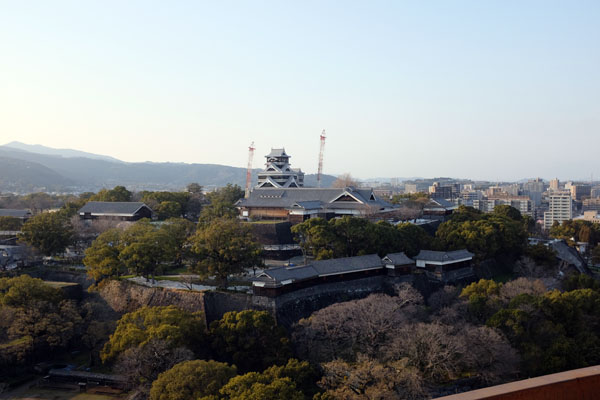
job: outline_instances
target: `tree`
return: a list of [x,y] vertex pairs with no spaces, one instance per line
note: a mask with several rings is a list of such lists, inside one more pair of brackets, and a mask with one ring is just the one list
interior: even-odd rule
[[225,187],[220,188],[213,192],[208,193],[206,197],[209,202],[201,211],[200,220],[203,223],[208,223],[214,219],[225,218],[235,218],[238,214],[235,204],[239,199],[243,198],[245,193],[240,186],[229,184]]
[[188,238],[194,233],[196,226],[192,222],[182,218],[170,218],[161,225],[160,230],[164,232],[171,240],[173,244],[174,256],[173,262],[177,267],[181,267],[186,260],[190,258],[190,250],[188,244]]
[[[316,259],[331,258],[333,255],[332,244],[334,239],[333,234],[327,221],[322,218],[311,218],[301,223],[291,226],[291,231],[294,235],[295,240],[298,242],[303,251],[304,255],[311,254],[318,257]],[[331,250],[331,256],[319,257],[320,254],[325,254],[323,251]]]
[[284,364],[289,358],[291,354],[289,341],[283,329],[277,325],[273,317],[266,311],[247,310],[239,312],[232,311],[225,314],[222,319],[211,323],[210,328],[211,348],[217,359],[228,362],[237,366],[242,372],[261,370],[272,365]]
[[43,254],[48,256],[57,254],[63,252],[67,246],[71,244],[73,240],[73,230],[67,218],[60,213],[52,213],[46,212],[35,216],[29,219],[23,226],[19,235],[19,239],[35,248]]
[[119,355],[116,366],[117,372],[123,376],[127,381],[130,387],[137,387],[139,391],[147,394],[153,382],[158,378],[159,374],[170,369],[176,364],[193,359],[194,355],[192,351],[184,347],[172,347],[166,340],[152,339],[145,345],[141,347],[133,347],[128,349]]
[[426,397],[423,378],[416,368],[409,366],[406,359],[387,363],[382,363],[365,356],[359,356],[356,363],[350,363],[340,360],[336,360],[323,364],[324,375],[318,384],[327,391],[323,399],[344,399],[351,400],[374,399],[421,399]]
[[335,188],[358,187],[359,186],[359,182],[355,179],[352,177],[350,173],[346,173],[339,175],[336,180],[332,183],[332,187]]
[[244,225],[237,219],[219,218],[203,225],[199,225],[195,234],[190,238],[191,248],[198,261],[193,269],[203,277],[216,276],[221,287],[226,287],[229,275],[242,272],[249,268],[261,263],[260,255],[261,249],[259,244],[254,241],[249,227]]
[[274,400],[304,400],[305,398],[302,392],[297,389],[295,384],[290,377],[278,378],[269,378],[256,372],[250,372],[245,375],[234,377],[221,389],[221,393],[225,395],[228,400],[261,400],[265,399]]
[[507,205],[497,205],[494,209],[494,214],[502,215],[507,217],[516,221],[521,221],[522,217],[521,212],[517,209],[511,206]]
[[201,194],[203,189],[203,187],[197,183],[191,183],[186,186],[186,191],[193,194]]
[[177,202],[173,201],[163,201],[156,206],[154,210],[157,214],[159,220],[164,220],[170,218],[176,218],[181,217],[182,213],[182,209],[181,205]]
[[157,229],[147,221],[143,220],[137,222],[126,230],[123,234],[122,238],[123,245],[119,254],[119,259],[127,269],[134,273],[146,277],[153,276],[161,271],[164,263],[174,260],[177,249],[174,238],[170,236],[166,230]]
[[0,305],[16,308],[28,308],[38,302],[49,302],[57,305],[64,298],[60,290],[50,286],[40,279],[31,277],[24,274],[17,277],[11,278],[0,278]]
[[132,193],[123,186],[116,186],[112,189],[102,189],[96,194],[90,197],[88,201],[120,202],[130,202],[132,197]]
[[133,312],[125,314],[118,322],[115,332],[110,336],[110,340],[106,343],[101,353],[101,357],[103,361],[111,360],[128,349],[137,347],[141,348],[153,340],[165,340],[171,348],[180,347],[187,347],[193,350],[200,351],[204,338],[204,322],[202,314],[186,312],[174,306],[165,306],[161,307],[144,307]]
[[382,294],[372,294],[366,298],[334,304],[312,314],[309,318],[300,320],[294,329],[292,336],[296,352],[303,358],[315,363],[341,359],[353,361],[358,353],[374,357],[382,353],[383,349],[396,334],[396,328],[407,323],[415,320],[423,302],[422,296],[412,287],[406,284],[399,287],[398,296],[390,296]]
[[86,273],[98,283],[107,278],[119,277],[125,270],[125,266],[120,258],[120,254],[124,246],[123,239],[123,233],[120,229],[114,228],[101,234],[93,241],[91,246],[85,250],[85,255],[83,262],[86,267]]
[[193,360],[180,363],[169,370],[159,375],[158,379],[153,383],[150,392],[150,400],[185,400],[194,399],[205,400],[218,399],[219,391],[228,381],[236,375],[237,371],[235,367],[216,361]]

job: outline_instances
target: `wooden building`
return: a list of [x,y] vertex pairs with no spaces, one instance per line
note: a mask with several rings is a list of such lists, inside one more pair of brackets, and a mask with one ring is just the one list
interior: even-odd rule
[[240,212],[240,217],[251,220],[274,220],[289,221],[293,223],[300,223],[310,218],[317,217],[328,219],[344,216],[373,217],[384,217],[396,209],[392,205],[376,197],[371,189],[357,189],[353,187],[345,188],[266,188],[254,189],[247,198],[239,200],[236,205]]
[[445,252],[441,251],[421,250],[419,254],[414,258],[416,262],[416,269],[425,272],[430,279],[446,283],[449,282],[455,282],[473,276],[473,270],[471,264],[474,254],[464,250],[460,250]]
[[152,218],[153,212],[147,205],[141,202],[108,202],[90,201],[78,211],[79,219],[87,220],[106,219],[126,221],[136,221],[145,218]]

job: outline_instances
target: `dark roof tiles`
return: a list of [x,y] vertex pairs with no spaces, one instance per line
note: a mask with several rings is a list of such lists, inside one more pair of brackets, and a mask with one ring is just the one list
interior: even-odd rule
[[80,214],[84,214],[88,213],[92,214],[115,215],[134,215],[141,207],[147,207],[144,203],[140,202],[106,202],[90,201],[77,212]]

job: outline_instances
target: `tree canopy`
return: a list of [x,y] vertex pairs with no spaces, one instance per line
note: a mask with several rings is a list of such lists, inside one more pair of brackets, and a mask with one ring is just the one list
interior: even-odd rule
[[219,360],[228,362],[235,365],[243,372],[261,370],[275,364],[284,364],[292,354],[289,341],[283,328],[277,325],[273,317],[266,311],[247,310],[239,312],[232,311],[225,314],[222,319],[211,323],[209,331],[213,353]]
[[89,201],[118,202],[130,202],[132,198],[132,193],[123,186],[116,186],[112,189],[103,189],[89,198]]
[[173,306],[162,306],[160,307],[145,307],[125,315],[119,320],[115,331],[110,337],[101,353],[101,357],[103,361],[112,359],[129,348],[142,347],[154,339],[163,340],[173,347],[183,346],[193,350],[203,343],[205,333],[203,316],[198,313],[190,313]]
[[220,285],[226,288],[229,275],[242,272],[249,268],[262,263],[260,256],[261,246],[253,239],[250,228],[236,219],[226,218],[217,218],[205,224],[199,224],[196,233],[190,237],[191,249],[198,261],[192,269],[203,277],[216,276]]
[[191,399],[204,400],[214,400],[218,399],[220,389],[232,378],[236,375],[237,371],[235,366],[230,366],[225,363],[214,361],[194,360],[180,363],[176,365],[171,369],[159,375],[158,379],[153,383],[150,392],[150,400],[187,400]]
[[66,216],[61,213],[57,213],[45,212],[32,217],[23,226],[19,235],[20,240],[32,246],[45,255],[49,256],[58,254],[64,252],[65,248],[73,242],[73,229]]

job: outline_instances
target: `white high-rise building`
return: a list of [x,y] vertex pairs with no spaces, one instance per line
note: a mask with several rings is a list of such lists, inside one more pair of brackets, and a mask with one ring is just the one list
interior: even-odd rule
[[561,223],[566,220],[569,220],[573,218],[572,205],[572,200],[570,192],[552,192],[549,196],[549,211],[544,213],[544,228],[548,231],[555,221]]

